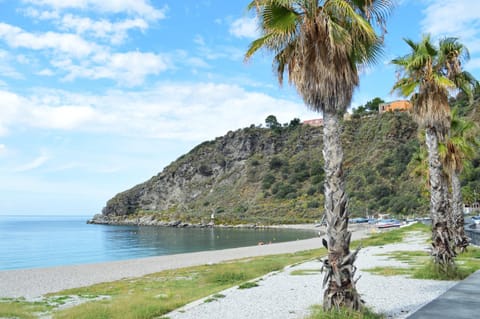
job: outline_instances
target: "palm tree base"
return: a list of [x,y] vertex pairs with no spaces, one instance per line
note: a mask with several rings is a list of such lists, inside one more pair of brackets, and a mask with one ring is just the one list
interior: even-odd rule
[[326,311],[343,308],[351,309],[356,311],[361,310],[363,303],[355,287],[356,282],[354,279],[356,268],[353,264],[360,249],[360,246],[356,250],[343,258],[334,253],[330,253],[327,259],[323,260],[323,264],[322,271],[326,269],[326,274],[324,280],[324,286],[328,281],[328,286],[324,293],[323,306],[324,310]]
[[434,226],[432,230],[432,257],[434,258],[434,262],[446,271],[455,265],[454,259],[456,255],[455,251],[452,246],[451,241],[451,237],[449,229],[446,223],[442,223],[438,222]]
[[464,252],[467,251],[467,247],[469,246],[469,238],[466,236],[462,227],[461,229],[455,229],[456,233],[454,237],[455,249],[460,252]]

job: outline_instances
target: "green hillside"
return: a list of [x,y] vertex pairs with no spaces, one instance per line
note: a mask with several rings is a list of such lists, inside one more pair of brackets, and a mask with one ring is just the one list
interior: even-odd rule
[[[311,222],[320,219],[323,213],[323,185],[324,179],[322,149],[322,129],[293,122],[289,125],[270,128],[251,127],[229,132],[224,136],[201,144],[169,165],[160,173],[149,180],[117,195],[108,202],[102,214],[95,217],[94,222],[105,223],[133,223],[156,224],[173,220],[188,223],[208,223],[213,212],[217,224],[261,223],[266,224]],[[344,168],[347,180],[347,190],[350,198],[349,207],[352,216],[379,213],[391,213],[397,215],[428,214],[428,200],[422,192],[422,183],[411,173],[408,165],[418,148],[416,125],[408,114],[395,112],[354,119],[344,122],[342,135],[345,151]]]

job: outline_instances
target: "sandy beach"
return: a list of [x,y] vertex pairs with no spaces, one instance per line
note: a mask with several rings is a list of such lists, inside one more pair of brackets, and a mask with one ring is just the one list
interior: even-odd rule
[[[321,248],[321,237],[311,239],[265,245],[210,251],[153,257],[111,262],[56,267],[0,271],[0,297],[19,297],[32,298],[66,289],[92,285],[97,283],[113,281],[124,278],[137,277],[165,270],[200,265],[217,263],[234,259],[285,253],[292,253],[307,250]],[[352,239],[358,239],[364,237],[368,234],[368,227],[352,225]],[[280,226],[286,228],[313,229],[324,233],[324,227],[318,228],[311,225],[292,225]]]

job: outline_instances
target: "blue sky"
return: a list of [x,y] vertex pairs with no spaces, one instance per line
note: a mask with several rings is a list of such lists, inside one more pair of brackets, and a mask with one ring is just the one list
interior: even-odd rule
[[[0,215],[28,214],[92,215],[100,212],[106,201],[117,193],[146,180],[198,143],[223,135],[230,130],[262,123],[269,114],[275,114],[281,123],[295,118],[310,119],[320,116],[307,110],[292,88],[278,86],[271,67],[271,55],[260,54],[247,63],[243,63],[243,54],[257,32],[254,17],[245,10],[249,1],[199,0],[101,0],[0,0]],[[471,0],[446,1],[432,0],[399,0],[389,22],[383,63],[362,72],[361,83],[354,96],[353,108],[377,96],[387,100],[397,99],[389,93],[395,78],[395,70],[388,62],[393,58],[408,52],[403,37],[419,40],[422,33],[429,32],[435,37],[449,35],[458,37],[469,47],[472,58],[466,68],[480,78],[480,2]]]

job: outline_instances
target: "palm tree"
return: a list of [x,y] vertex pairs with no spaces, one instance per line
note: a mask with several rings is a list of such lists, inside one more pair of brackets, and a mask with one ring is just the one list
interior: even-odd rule
[[423,132],[419,132],[418,137],[419,142],[420,140],[420,146],[418,150],[413,154],[408,166],[410,172],[410,176],[417,179],[420,184],[421,182],[421,195],[428,199],[429,194],[429,190],[430,186],[429,181],[428,153],[424,145],[425,139]]
[[461,191],[460,175],[468,161],[473,158],[480,145],[476,137],[476,133],[478,132],[478,128],[474,122],[467,119],[458,117],[456,108],[452,113],[451,131],[445,144],[441,144],[440,152],[442,157],[442,161],[450,177],[451,185],[451,199],[452,207],[451,224],[455,246],[459,251],[464,251],[468,245],[468,239],[464,231],[463,201]]
[[350,252],[349,247],[351,234],[348,230],[348,215],[344,176],[342,168],[343,158],[343,151],[340,139],[340,122],[343,114],[351,102],[354,89],[359,83],[358,66],[373,64],[379,56],[383,36],[378,34],[373,26],[378,26],[380,30],[385,30],[385,22],[391,7],[391,0],[253,0],[248,8],[256,10],[260,29],[262,33],[261,37],[252,42],[245,56],[247,60],[261,48],[274,53],[273,64],[282,85],[285,72],[288,76],[289,83],[293,85],[308,107],[323,114],[323,150],[325,166],[325,213],[327,224],[327,239],[324,244],[328,249],[328,259],[324,261],[324,267],[327,271],[323,285],[328,284],[324,297],[324,309],[343,306],[358,310],[362,304],[356,291],[354,278],[355,268],[353,264],[359,251]]
[[450,90],[459,89],[469,94],[469,74],[461,71],[461,63],[468,57],[462,52],[466,48],[458,42],[456,38],[448,38],[441,40],[438,48],[432,43],[429,35],[425,35],[419,43],[405,38],[405,42],[409,45],[411,52],[405,56],[392,60],[393,64],[397,65],[399,72],[399,78],[395,84],[393,89],[405,96],[412,96],[414,107],[413,113],[420,127],[425,129],[425,136],[428,153],[430,180],[430,212],[432,220],[432,255],[436,263],[440,265],[445,270],[454,265],[455,252],[451,243],[451,231],[449,227],[449,220],[450,210],[448,196],[448,179],[443,169],[439,151],[439,142],[445,142],[450,130],[451,115],[448,100]]

